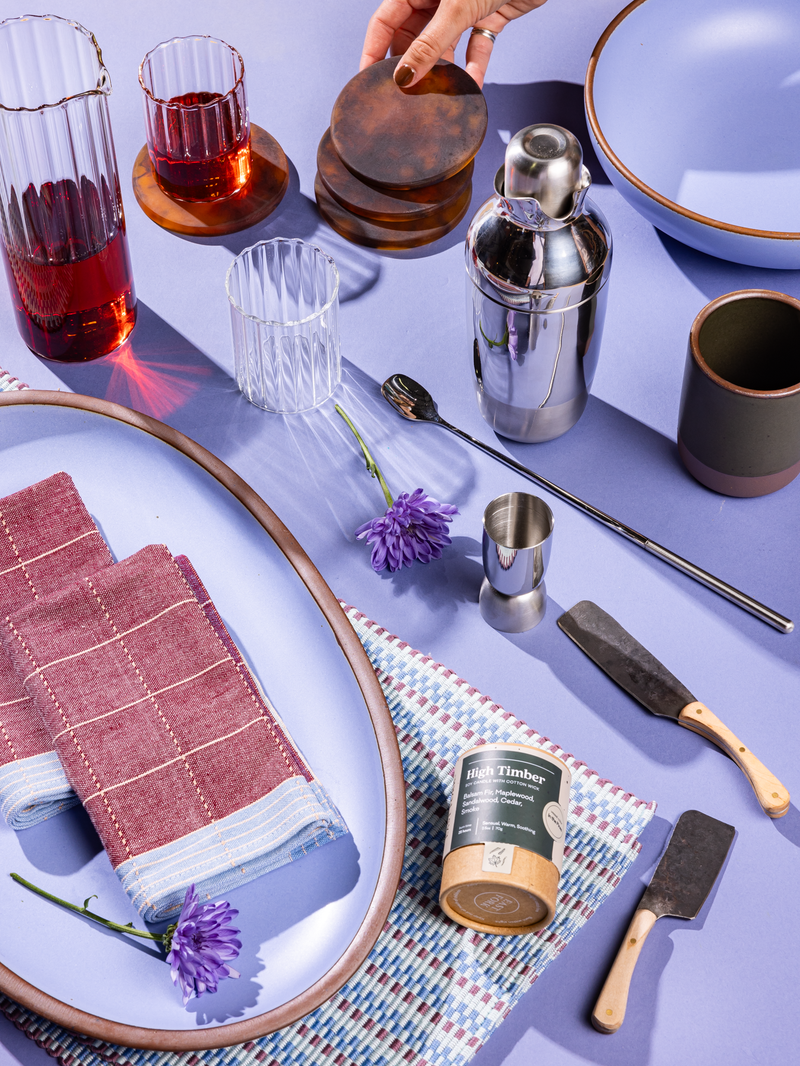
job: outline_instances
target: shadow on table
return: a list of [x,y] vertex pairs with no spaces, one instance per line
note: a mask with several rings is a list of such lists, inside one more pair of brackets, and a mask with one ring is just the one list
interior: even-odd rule
[[568,129],[576,135],[583,147],[584,159],[595,183],[609,184],[592,148],[585,117],[582,85],[560,81],[545,81],[526,84],[502,84],[488,83],[483,87],[488,109],[488,126],[484,141],[475,159],[472,201],[461,222],[446,236],[428,245],[406,251],[382,252],[387,257],[403,259],[424,258],[463,243],[472,218],[479,208],[494,192],[494,181],[497,170],[503,165],[506,146],[510,137],[527,126],[540,122],[554,123]]
[[48,874],[63,876],[76,872],[88,864],[95,855],[102,851],[102,843],[84,808],[80,805],[63,812],[56,818],[51,818],[16,834],[16,840],[28,861],[37,869]]
[[488,107],[488,126],[486,138],[476,161],[475,183],[487,190],[486,195],[491,194],[495,173],[504,161],[505,148],[510,138],[523,128],[538,123],[550,123],[565,127],[577,137],[583,149],[584,162],[591,174],[593,182],[600,184],[610,184],[592,147],[585,115],[583,85],[556,80],[522,84],[505,84],[487,83],[483,88]]
[[224,981],[213,996],[191,1001],[186,1010],[196,1015],[198,1024],[223,1023],[241,1016],[257,1003],[262,983],[258,978],[270,964],[270,941],[327,905],[348,895],[357,884],[360,872],[358,849],[352,837],[348,834],[233,891],[226,893],[226,898],[239,912],[236,925],[247,931],[247,939],[235,965],[241,976],[239,980]]
[[556,622],[566,609],[548,596],[547,611],[544,619],[536,628],[526,633],[505,635],[508,640],[534,658],[546,664],[564,686],[627,741],[636,745],[650,760],[663,765],[686,765],[701,757],[703,746],[695,735],[677,726],[675,722],[657,717],[647,711],[613,681],[560,630]]
[[[333,398],[314,412],[282,419],[284,461],[289,465],[288,479],[307,487],[302,496],[294,492],[291,507],[314,527],[320,526],[316,500],[323,499],[342,536],[342,547],[354,549],[368,557],[368,546],[355,542],[354,529],[384,513],[387,505],[378,481],[370,477],[361,451],[353,434],[334,409],[334,400],[347,412],[380,467],[393,497],[420,488],[435,499],[462,507],[474,488],[475,470],[472,458],[455,440],[441,433],[432,448],[430,437],[392,412],[382,397],[379,383],[344,359],[342,381]],[[458,575],[437,573],[438,567],[406,568],[394,575],[384,571],[381,577],[394,583],[396,594],[427,597],[431,609],[453,611],[464,597],[462,585],[471,583],[467,576],[473,565],[450,547],[444,549],[446,565],[455,567]],[[443,583],[448,586],[447,594],[442,594]],[[281,471],[287,481],[287,467]]]
[[794,804],[790,804],[788,812],[782,818],[773,820],[773,824],[776,830],[796,847],[800,848],[800,811]]
[[642,853],[620,885],[514,1009],[507,1020],[473,1060],[473,1066],[484,1066],[505,1059],[531,1028],[585,1060],[605,1066],[644,1066],[649,1060],[661,975],[673,952],[672,936],[701,930],[710,911],[730,857],[697,918],[689,922],[681,919],[663,918],[653,927],[640,957],[632,981],[624,1024],[613,1037],[596,1032],[589,1018],[630,921],[673,827],[657,815],[642,837]]
[[223,458],[231,433],[238,434],[245,440],[256,429],[258,412],[243,399],[231,377],[140,299],[138,306],[137,325],[129,341],[116,353],[88,363],[47,363],[48,367],[72,391],[121,404],[168,423],[191,436],[198,437],[197,429],[202,426],[204,433],[201,442]]
[[[544,444],[524,445],[502,438],[500,448],[508,450],[515,459],[665,547],[782,613],[791,615],[800,606],[800,568],[787,568],[781,560],[784,546],[781,538],[793,537],[800,494],[800,480],[771,495],[752,499],[737,499],[717,494],[694,481],[682,465],[673,441],[596,397],[590,397],[586,412],[575,427],[559,439]],[[602,536],[613,537],[644,563],[681,586],[686,593],[774,655],[796,664],[800,662],[800,642],[797,635],[782,635],[733,604],[588,518]],[[780,552],[773,555],[769,547],[781,540]],[[681,678],[691,688],[692,679]]]
[[[187,434],[241,473],[292,528],[306,522],[312,531],[306,546],[314,557],[330,552],[330,526],[339,528],[338,552],[352,550],[368,556],[368,549],[355,541],[353,530],[385,511],[386,504],[378,482],[370,478],[356,440],[333,407],[337,401],[348,412],[375,455],[394,496],[422,487],[431,497],[463,507],[474,486],[475,470],[471,454],[446,434],[439,434],[432,448],[429,436],[391,412],[381,395],[379,383],[344,359],[342,381],[331,399],[309,413],[288,416],[266,413],[245,400],[229,375],[145,304],[140,303],[139,323],[131,342],[115,355],[89,364],[53,364],[53,369],[71,390],[126,405],[163,421]],[[448,578],[439,573],[431,590],[418,575],[396,574],[398,595],[424,595],[433,609],[456,611],[462,584],[472,583],[474,566],[451,548],[447,550],[452,569]],[[325,500],[332,521],[320,528],[317,500]],[[444,581],[448,588],[437,604]]]
[[290,183],[286,195],[274,212],[260,224],[240,232],[211,238],[182,237],[188,242],[203,245],[214,245],[226,248],[235,256],[260,241],[282,238],[298,238],[320,247],[334,258],[340,273],[339,303],[345,303],[366,293],[378,282],[381,269],[380,255],[373,250],[356,245],[339,236],[322,220],[315,202],[300,191],[299,175],[290,161]]
[[227,248],[235,255],[258,241],[281,237],[297,237],[320,246],[331,254],[340,266],[343,282],[342,301],[353,298],[345,284],[359,296],[378,281],[381,258],[418,259],[429,257],[464,243],[471,219],[481,204],[493,194],[495,173],[502,164],[508,139],[521,129],[536,122],[552,122],[570,129],[582,143],[585,161],[596,183],[609,183],[591,145],[585,118],[582,85],[559,81],[546,81],[519,85],[489,83],[483,88],[488,107],[488,125],[486,137],[475,159],[472,200],[459,224],[443,238],[417,248],[393,251],[373,250],[356,245],[339,236],[323,221],[313,200],[301,193],[298,173],[290,160],[290,183],[285,197],[274,213],[262,223],[241,233],[214,238],[182,238],[194,243],[213,243]]
[[[798,298],[800,294],[800,271],[768,269],[733,263],[695,250],[662,232],[657,230],[658,235],[665,249],[681,271],[704,295],[709,301],[730,292],[743,289],[765,289],[783,292]],[[698,303],[697,312],[702,308]]]
[[[417,565],[392,573],[387,570],[382,571],[380,576],[383,581],[391,584],[393,594],[397,599],[412,595],[425,604],[427,609],[437,618],[437,625],[442,620],[438,617],[443,613],[454,615],[460,603],[477,603],[483,576],[483,568],[480,556],[480,544],[470,537],[457,536],[452,538],[452,544],[444,548],[441,561],[434,566],[423,568]],[[477,548],[478,559],[470,558]]]
[[52,1066],[54,1060],[44,1049],[39,1047],[35,1042],[0,1013],[0,1055],[5,1066]]

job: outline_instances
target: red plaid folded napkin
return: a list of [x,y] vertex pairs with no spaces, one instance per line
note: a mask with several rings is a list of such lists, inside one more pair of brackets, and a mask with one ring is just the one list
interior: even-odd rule
[[347,832],[340,814],[308,767],[260,691],[187,559],[174,560],[164,545],[150,545],[133,556],[31,604],[6,619],[1,640],[41,714],[68,777],[94,823],[112,863],[136,909],[146,920],[158,921],[176,914],[189,884],[214,897]]
[[[111,555],[68,475],[62,472],[0,500],[0,617],[48,596],[61,587],[112,563]],[[79,802],[68,782],[40,716],[6,655],[0,652],[0,812],[15,830],[29,827]]]

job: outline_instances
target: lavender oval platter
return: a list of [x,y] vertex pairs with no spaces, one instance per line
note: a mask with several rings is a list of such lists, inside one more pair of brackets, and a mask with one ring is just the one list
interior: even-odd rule
[[117,560],[153,541],[191,558],[233,636],[306,757],[343,814],[351,833],[226,895],[239,914],[243,950],[236,963],[241,979],[224,981],[215,995],[199,997],[185,1010],[162,957],[144,943],[114,935],[25,891],[7,876],[12,870],[56,895],[79,904],[90,894],[97,912],[119,923],[137,920],[83,809],[78,806],[21,833],[0,826],[0,991],[63,1026],[87,1036],[133,1047],[184,1051],[233,1045],[279,1029],[308,1014],[342,987],[366,959],[386,919],[397,889],[405,840],[405,803],[401,761],[390,715],[372,667],[332,592],[286,527],[244,481],[201,446],[156,420],[105,401],[69,393],[32,391],[0,394],[0,497],[64,469],[70,474]]

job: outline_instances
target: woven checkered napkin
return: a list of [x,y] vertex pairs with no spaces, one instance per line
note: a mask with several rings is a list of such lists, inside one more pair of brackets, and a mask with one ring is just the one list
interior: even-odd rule
[[189,883],[213,897],[346,832],[342,819],[267,704],[187,560],[174,561],[165,545],[151,545],[129,558],[65,588],[47,600],[35,602],[8,619],[2,633],[4,645],[40,711],[68,777],[94,823],[114,867],[138,912],[150,921],[177,913]]
[[[67,473],[61,472],[0,500],[0,618],[48,596],[66,584],[111,564],[113,559]],[[0,811],[14,829],[26,828],[79,802],[67,781],[40,716],[6,655],[0,652]]]

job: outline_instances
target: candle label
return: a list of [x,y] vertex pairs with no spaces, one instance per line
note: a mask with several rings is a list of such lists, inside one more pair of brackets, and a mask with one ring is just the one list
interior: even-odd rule
[[553,862],[560,869],[562,864],[570,783],[570,772],[560,763],[533,749],[502,745],[485,745],[463,756],[457,764],[444,853],[469,845],[485,844],[483,868],[508,873],[514,847],[521,847]]
[[482,870],[486,872],[501,873],[506,874],[511,873],[515,848],[513,844],[491,843],[485,843],[482,865]]

